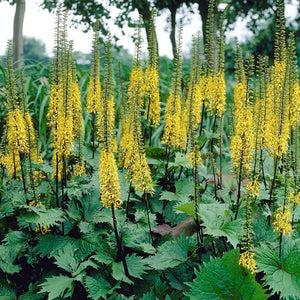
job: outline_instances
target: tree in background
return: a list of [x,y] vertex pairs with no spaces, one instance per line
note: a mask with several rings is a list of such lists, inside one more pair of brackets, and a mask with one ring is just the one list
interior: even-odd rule
[[[15,5],[16,7],[14,19],[13,36],[13,57],[14,65],[17,69],[18,68],[22,67],[24,64],[24,58],[23,37],[23,27],[25,12],[25,8],[26,4],[25,0],[7,0],[11,5]],[[1,3],[4,0],[0,0]]]
[[49,59],[46,53],[46,50],[45,43],[42,41],[41,40],[30,37],[25,37],[23,38],[24,50],[24,56],[25,60],[34,60],[38,61],[45,60]]

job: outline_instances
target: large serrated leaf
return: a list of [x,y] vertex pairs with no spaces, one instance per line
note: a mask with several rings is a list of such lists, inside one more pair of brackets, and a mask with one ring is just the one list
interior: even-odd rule
[[58,209],[47,209],[43,206],[34,207],[32,206],[25,206],[28,210],[28,212],[20,216],[20,218],[29,223],[34,223],[32,224],[38,225],[50,227],[50,226],[59,225],[59,223],[64,221],[64,214],[62,210]]
[[18,245],[0,245],[0,269],[4,272],[8,274],[13,274],[18,272],[21,270],[21,266],[17,265],[14,264],[15,261],[18,255],[21,250],[22,246]]
[[235,248],[239,242],[243,232],[243,222],[240,220],[236,220],[232,221],[229,212],[229,208],[228,204],[220,204],[213,203],[209,204],[200,204],[199,214],[200,214],[202,221],[203,219],[203,224],[206,229],[206,233],[216,237],[225,236],[228,240],[233,246]]
[[46,279],[46,281],[39,286],[43,287],[39,293],[48,293],[48,300],[51,300],[60,297],[66,298],[72,295],[73,294],[74,286],[74,279],[66,276],[60,275],[58,276],[54,276]]
[[150,269],[147,265],[144,259],[143,259],[135,254],[130,255],[132,256],[127,256],[126,259],[127,264],[129,273],[132,276],[137,278],[142,279],[142,274],[143,276],[146,272],[146,271]]
[[74,248],[71,244],[67,244],[64,248],[58,250],[58,252],[54,257],[56,261],[55,262],[56,265],[61,268],[69,272],[69,273],[73,273],[76,269],[78,265],[78,261],[77,263],[75,259],[74,252],[78,250]]
[[167,191],[162,191],[161,193],[160,200],[176,201],[184,203],[190,200],[190,196],[194,195],[194,189],[193,184],[191,181],[187,180],[183,180],[176,182],[175,187],[176,191],[175,193]]
[[159,270],[163,270],[168,268],[172,268],[181,264],[186,261],[187,257],[189,244],[189,240],[188,240],[183,233],[179,238],[172,241],[168,241],[158,247],[158,251],[154,256],[146,258],[144,261],[150,266],[155,269]]
[[290,237],[286,236],[283,240],[282,247],[282,254],[280,258],[277,251],[275,251],[266,245],[263,245],[255,250],[257,266],[259,271],[263,271],[265,273],[264,280],[270,287],[274,293],[280,293],[281,297],[285,298],[294,297],[299,297],[300,293],[300,239],[293,241]]
[[113,287],[111,287],[109,283],[103,278],[99,275],[95,276],[97,277],[86,276],[85,279],[85,285],[89,293],[89,295],[93,300],[97,300],[102,298],[106,298],[108,294],[109,295],[113,293],[115,289],[120,287],[119,283],[118,283]]
[[239,250],[235,249],[225,254],[222,259],[218,258],[207,264],[200,272],[196,272],[196,279],[191,283],[186,283],[192,288],[186,295],[192,300],[197,300],[201,299],[210,300],[264,300],[268,298],[263,289],[255,280],[255,276],[247,270],[239,265]]

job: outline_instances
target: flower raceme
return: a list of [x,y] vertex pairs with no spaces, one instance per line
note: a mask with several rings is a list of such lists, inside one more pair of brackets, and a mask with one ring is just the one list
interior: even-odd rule
[[226,91],[224,75],[224,71],[219,71],[218,73],[214,73],[205,77],[204,97],[206,100],[205,104],[206,102],[207,109],[212,115],[215,110],[216,115],[220,117],[221,116],[225,113],[226,95]]
[[251,167],[252,153],[254,146],[253,121],[252,108],[250,104],[245,104],[244,102],[247,97],[246,85],[244,83],[240,83],[236,86],[234,99],[235,107],[235,115],[236,121],[235,134],[231,139],[230,146],[232,154],[233,167],[238,170],[239,169],[248,173]]
[[127,175],[130,179],[133,186],[138,190],[142,192],[147,192],[151,193],[153,191],[153,187],[151,175],[149,167],[146,160],[146,155],[142,150],[134,133],[130,127],[126,127],[130,130],[126,132],[123,138],[126,142],[126,153],[124,157],[123,165],[128,171],[128,175]]
[[100,152],[100,164],[99,173],[101,193],[101,201],[105,208],[111,208],[112,206],[115,208],[120,208],[122,203],[120,199],[120,185],[118,175],[118,171],[113,152],[107,152],[104,148]]
[[145,82],[146,104],[146,116],[150,123],[150,125],[154,127],[158,125],[160,120],[160,98],[159,91],[158,70],[156,65],[150,65],[146,67],[145,74]]
[[99,46],[100,48],[99,41],[99,35],[98,30],[99,26],[98,22],[96,22],[94,27],[93,40],[93,49],[91,67],[91,71],[88,89],[86,101],[86,108],[87,112],[92,114],[97,114],[99,110],[99,102],[101,98],[101,94],[100,71],[100,67]]
[[140,45],[141,41],[141,37],[140,26],[137,31],[137,38],[135,59],[134,59],[130,76],[130,81],[128,89],[128,98],[126,110],[126,115],[123,116],[122,123],[122,129],[120,145],[120,157],[122,165],[128,171],[127,176],[135,188],[141,192],[151,193],[153,191],[153,187],[150,169],[146,160],[141,124],[141,109],[144,105],[145,85],[143,75],[143,71],[140,59],[141,55]]
[[114,101],[112,96],[108,99],[106,104],[104,105],[103,100],[100,107],[100,108],[98,112],[97,125],[97,131],[98,139],[101,145],[102,144],[107,143],[108,147],[110,147],[112,152],[116,152],[117,150],[117,145],[116,143],[114,131],[115,127],[115,116]]
[[184,132],[186,127],[183,121],[183,115],[181,111],[181,100],[180,95],[176,96],[172,93],[168,97],[165,116],[165,128],[162,142],[167,145],[176,148],[184,149],[186,142]]
[[283,153],[286,153],[288,145],[290,126],[288,118],[287,93],[288,93],[286,81],[285,79],[287,70],[287,61],[275,61],[275,65],[271,72],[271,80],[267,87],[267,102],[266,125],[264,135],[266,142],[267,148],[269,149],[271,156],[275,155],[281,157]]
[[14,152],[17,151],[17,152],[28,153],[29,151],[29,147],[27,135],[26,125],[26,121],[25,119],[22,111],[18,109],[13,110],[8,112],[7,123],[7,136],[10,150]]
[[239,263],[239,264],[248,269],[252,272],[250,273],[255,273],[256,271],[256,263],[254,257],[255,255],[252,249],[245,251],[240,254]]
[[101,97],[101,89],[100,78],[96,78],[94,74],[91,74],[91,78],[89,82],[89,86],[87,94],[86,107],[87,112],[96,114],[99,110],[99,100]]
[[273,223],[274,229],[274,231],[276,231],[283,234],[284,235],[290,235],[291,231],[292,231],[291,216],[291,211],[288,205],[283,205],[276,210]]
[[182,27],[178,34],[178,48],[175,60],[175,70],[174,75],[172,81],[171,90],[167,102],[165,113],[165,127],[162,142],[169,147],[184,149],[186,145],[186,116],[184,113],[184,109],[182,109],[181,94],[181,86],[182,64]]

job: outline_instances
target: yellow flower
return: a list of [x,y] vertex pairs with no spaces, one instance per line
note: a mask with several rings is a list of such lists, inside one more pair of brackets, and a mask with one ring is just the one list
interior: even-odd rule
[[99,44],[99,40],[98,23],[96,23],[94,28],[93,37],[93,49],[91,67],[91,72],[89,81],[89,85],[87,94],[86,103],[86,109],[88,113],[92,113],[97,114],[99,111],[101,104],[100,105],[101,97],[101,92],[100,73],[100,69]]
[[183,133],[186,129],[186,125],[184,121],[184,117],[181,112],[181,101],[180,96],[176,97],[175,98],[172,92],[168,97],[165,116],[165,127],[162,142],[170,147],[184,149],[186,142],[186,137]]
[[225,113],[226,95],[226,89],[224,75],[224,71],[222,71],[210,75],[205,79],[204,98],[208,101],[206,102],[208,111],[210,111],[211,115],[212,114],[214,110],[217,116],[221,116]]
[[8,151],[7,155],[5,156],[4,163],[7,169],[10,176],[14,175],[21,170],[20,159],[19,152],[16,150],[12,151]]
[[85,172],[85,167],[84,163],[78,163],[74,165],[73,168],[74,168],[73,175],[75,176],[79,176],[79,177],[83,175]]
[[146,105],[146,115],[148,118],[151,126],[155,126],[154,127],[158,125],[160,120],[160,99],[159,90],[158,71],[156,66],[148,65],[145,72],[145,84],[146,100],[147,98]]
[[300,192],[296,194],[294,193],[290,193],[289,198],[290,203],[292,203],[300,205]]
[[260,186],[259,185],[259,175],[258,175],[246,185],[246,189],[252,197],[258,197],[259,195]]
[[101,98],[101,89],[100,78],[95,78],[91,77],[89,82],[89,86],[86,101],[86,108],[87,112],[91,113],[95,113],[95,114],[99,111]]
[[275,215],[275,220],[273,221],[274,231],[276,231],[283,234],[283,235],[288,234],[289,236],[292,230],[291,219],[291,213],[290,208],[286,205],[281,207],[280,207],[276,210]]
[[250,273],[255,273],[256,271],[256,263],[254,257],[255,254],[254,254],[253,250],[250,249],[240,254],[239,263],[239,264],[248,269],[252,272]]
[[200,152],[196,152],[192,151],[190,152],[188,152],[186,156],[187,156],[187,158],[191,164],[192,168],[193,167],[196,165],[198,166],[203,165],[201,155],[200,157]]
[[145,154],[141,148],[142,147],[139,143],[139,141],[134,135],[131,124],[125,121],[122,124],[122,136],[120,145],[121,153],[120,157],[121,159],[121,163],[128,171],[127,175],[131,181],[132,185],[138,190],[142,192],[147,192],[151,193],[153,191],[153,187],[150,169],[147,163]]
[[276,60],[273,68],[271,74],[271,79],[267,87],[267,101],[266,124],[265,131],[263,132],[267,147],[269,149],[271,156],[275,155],[280,157],[287,151],[288,147],[288,143],[290,132],[290,123],[288,117],[288,107],[287,96],[288,92],[287,88],[287,84],[285,84],[285,76],[287,76],[286,64],[285,60],[281,61]]
[[293,129],[299,124],[300,106],[300,90],[299,83],[297,82],[293,84],[291,88],[291,94],[289,104],[289,121],[290,125]]
[[128,102],[130,107],[134,105],[136,105],[141,108],[144,104],[145,85],[144,83],[142,66],[136,66],[134,63],[132,70],[130,74],[130,81],[128,89],[129,99],[128,97]]
[[97,120],[97,127],[98,131],[97,132],[98,138],[101,144],[102,143],[106,142],[112,147],[111,149],[114,153],[116,149],[114,140],[115,138],[114,130],[115,128],[115,118],[114,101],[112,95],[106,104],[104,99],[102,100],[103,104],[99,112]]
[[120,199],[120,185],[118,175],[118,171],[113,152],[107,152],[104,150],[100,150],[100,161],[99,176],[100,180],[101,200],[105,208],[110,208],[114,205],[114,208],[121,208],[122,202]]
[[71,83],[70,92],[70,104],[69,102],[70,107],[69,109],[72,117],[73,133],[74,138],[78,139],[77,140],[81,139],[83,132],[83,124],[82,111],[81,98],[79,86],[77,81],[76,80]]
[[238,117],[236,126],[235,131],[235,135],[231,139],[230,145],[232,156],[233,167],[238,170],[242,165],[242,171],[246,171],[248,173],[250,169],[250,165],[252,160],[252,153],[254,146],[253,122],[252,115],[252,111],[245,107],[243,112],[242,110],[237,112],[237,117]]
[[26,122],[22,111],[18,109],[7,112],[8,113],[7,122],[7,136],[9,147],[9,151],[14,151],[16,150],[23,153],[28,153],[29,151],[29,146],[28,142],[26,126]]

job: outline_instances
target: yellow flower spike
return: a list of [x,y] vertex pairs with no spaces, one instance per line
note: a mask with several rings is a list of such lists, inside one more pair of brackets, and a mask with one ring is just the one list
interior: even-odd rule
[[76,80],[71,83],[70,93],[71,91],[70,100],[70,113],[72,117],[73,133],[74,138],[78,140],[82,138],[83,132],[83,122],[82,113],[81,98],[79,86],[77,80]]
[[284,235],[290,235],[291,231],[292,231],[291,218],[291,213],[290,208],[286,205],[281,207],[280,207],[276,210],[273,223],[274,229],[274,231],[276,231],[283,234]]
[[288,119],[288,115],[287,94],[288,93],[287,86],[285,83],[285,76],[287,76],[287,65],[286,61],[282,61],[276,60],[272,69],[271,74],[271,79],[267,87],[267,103],[266,126],[264,134],[265,139],[267,148],[269,149],[270,155],[280,157],[287,152],[288,148],[288,143],[290,135],[290,123]]
[[181,101],[180,97],[174,97],[172,93],[168,97],[165,116],[165,126],[162,143],[163,143],[171,147],[183,149],[186,143],[185,138],[183,138],[182,130],[184,130],[184,125],[182,121],[181,105]]
[[159,84],[158,77],[159,77],[158,73],[157,66],[153,66],[149,65],[146,69],[145,74],[145,84],[146,100],[147,98],[146,105],[146,115],[149,120],[150,124],[150,125],[154,127],[158,125],[160,120],[160,105]]
[[204,91],[204,97],[207,101],[206,102],[207,109],[210,113],[212,115],[214,111],[218,117],[222,116],[225,112],[226,96],[226,89],[224,75],[224,71],[220,71],[220,72],[209,75],[206,79],[206,83]]
[[85,175],[85,167],[84,163],[78,163],[74,165],[73,168],[74,168],[73,175],[75,176],[79,176],[79,177],[83,175],[84,173]]
[[99,42],[99,25],[97,21],[94,27],[93,40],[93,51],[92,56],[91,71],[88,90],[87,94],[86,103],[86,108],[87,112],[93,114],[91,113],[97,114],[101,106],[100,102],[101,96],[100,70],[100,66],[99,47],[100,47]]
[[254,254],[253,250],[250,249],[240,254],[239,263],[241,265],[246,268],[250,270],[252,274],[256,272],[257,268],[256,267],[256,263],[254,258],[255,254]]
[[259,179],[259,175],[255,176],[253,180],[252,180],[246,185],[246,189],[252,197],[258,197],[259,195],[260,186]]
[[14,175],[21,170],[20,159],[19,152],[16,150],[12,151],[8,151],[8,152],[4,159],[4,163],[7,169],[10,176]]
[[289,203],[293,203],[299,205],[300,205],[300,192],[296,194],[294,193],[290,193],[289,198]]
[[87,112],[91,113],[95,113],[95,114],[99,111],[100,107],[100,100],[99,100],[101,97],[101,88],[100,79],[97,79],[94,85],[93,80],[94,79],[91,79],[89,85],[88,91],[87,93],[86,108]]
[[232,159],[234,169],[239,169],[240,163],[247,174],[250,170],[252,157],[252,151],[254,147],[253,121],[252,111],[244,106],[244,112],[241,108],[236,112],[237,118],[237,122],[235,130],[235,135],[231,139],[230,146],[232,154]]
[[172,80],[171,92],[168,98],[165,113],[165,127],[162,140],[162,143],[167,145],[168,147],[172,147],[181,149],[185,148],[186,142],[186,137],[184,134],[186,130],[184,117],[182,109],[181,96],[181,87],[182,65],[182,28],[180,28],[178,35],[178,48],[175,60],[175,67],[174,76]]
[[27,153],[29,152],[29,148],[27,135],[26,124],[22,111],[18,109],[11,111],[8,112],[7,123],[7,137],[10,151],[14,151],[16,150],[23,153]]
[[195,165],[199,166],[202,166],[203,164],[202,159],[199,152],[195,151],[197,152],[192,151],[190,152],[188,152],[186,156],[190,163],[192,167],[192,169]]
[[100,164],[99,175],[100,179],[101,201],[105,208],[111,208],[112,206],[115,208],[121,208],[122,202],[120,199],[120,185],[118,175],[118,171],[115,159],[113,154],[111,151],[110,153],[105,150],[100,150]]

